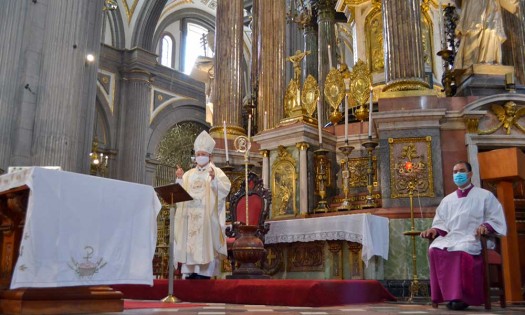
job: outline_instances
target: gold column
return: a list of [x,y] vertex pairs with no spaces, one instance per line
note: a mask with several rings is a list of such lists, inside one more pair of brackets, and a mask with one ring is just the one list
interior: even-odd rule
[[253,2],[258,2],[258,33],[259,46],[258,56],[253,56],[253,58],[258,58],[259,70],[259,84],[258,107],[259,113],[257,122],[259,126],[263,125],[264,110],[268,113],[268,128],[274,128],[284,116],[283,104],[285,85],[285,52],[286,6],[284,0],[276,0],[272,1],[262,0],[257,0]]
[[242,135],[247,132],[242,127],[242,62],[243,54],[243,0],[218,0],[217,3],[215,51],[215,92],[213,101],[214,107],[213,123],[214,127],[210,129],[210,133],[214,136],[222,136],[223,122],[226,121],[228,133],[235,135]]

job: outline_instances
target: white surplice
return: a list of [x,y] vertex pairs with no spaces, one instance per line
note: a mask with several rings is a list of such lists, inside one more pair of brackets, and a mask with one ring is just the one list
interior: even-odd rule
[[463,251],[473,255],[479,255],[481,251],[481,245],[479,239],[476,235],[476,230],[482,223],[489,223],[498,234],[505,235],[507,230],[505,218],[502,206],[495,196],[490,191],[477,187],[473,187],[466,197],[459,198],[456,191],[446,196],[441,202],[437,209],[432,225],[433,228],[438,228],[448,233],[445,237],[438,236],[429,247],[433,248],[446,249],[449,251]]
[[[229,192],[231,185],[230,181],[222,170],[210,163],[202,168],[196,167],[183,174],[182,187],[192,196],[193,200],[181,203],[177,208],[175,216],[174,238],[174,261],[183,263],[182,273],[197,273],[201,275],[210,276],[216,275],[220,255],[227,256],[226,238],[224,233],[225,225],[225,199]],[[215,173],[215,177],[212,181],[209,173],[212,167]]]

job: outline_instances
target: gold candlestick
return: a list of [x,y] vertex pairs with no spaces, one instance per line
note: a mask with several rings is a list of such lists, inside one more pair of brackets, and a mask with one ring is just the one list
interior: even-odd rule
[[427,287],[420,284],[418,279],[417,268],[416,236],[419,236],[421,232],[415,230],[415,225],[413,203],[413,191],[417,189],[416,184],[417,179],[416,176],[417,170],[413,172],[413,165],[410,161],[405,164],[405,169],[409,175],[410,179],[407,183],[407,188],[408,192],[410,209],[411,227],[409,231],[402,232],[405,235],[411,237],[412,253],[412,265],[413,270],[412,277],[412,281],[410,287],[410,296],[408,302],[412,303],[414,299],[418,292],[422,292],[424,296],[428,296]]
[[373,151],[378,144],[377,142],[366,142],[361,145],[366,148],[368,152],[368,163],[367,176],[368,174],[367,189],[368,191],[365,204],[360,207],[364,209],[372,208],[376,208],[377,205],[373,196],[373,179],[374,175],[373,164]]
[[350,146],[346,143],[345,145],[340,147],[341,152],[345,155],[345,159],[341,161],[341,174],[344,197],[343,201],[337,209],[340,211],[344,211],[351,210],[352,208],[351,202],[349,198],[350,177],[350,173],[349,156],[355,147]]
[[321,148],[313,152],[315,156],[316,174],[316,189],[315,194],[319,195],[320,199],[317,206],[314,210],[314,213],[324,213],[329,211],[326,199],[326,189],[328,177],[328,170],[327,168],[328,164],[328,160],[327,156],[328,150],[327,150]]

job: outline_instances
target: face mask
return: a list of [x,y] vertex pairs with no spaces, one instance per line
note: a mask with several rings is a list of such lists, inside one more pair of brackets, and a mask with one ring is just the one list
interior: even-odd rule
[[467,173],[463,173],[459,172],[460,173],[453,174],[453,179],[455,184],[459,187],[463,186],[468,182],[468,178]]
[[209,160],[209,156],[197,156],[196,159],[197,164],[201,166],[203,166],[207,164],[208,164]]

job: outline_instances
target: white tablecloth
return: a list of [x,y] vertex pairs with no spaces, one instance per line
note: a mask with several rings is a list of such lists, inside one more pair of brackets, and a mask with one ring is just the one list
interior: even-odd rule
[[0,191],[27,185],[30,189],[25,225],[19,253],[10,288],[29,287],[54,287],[88,285],[125,284],[153,284],[152,260],[156,245],[157,230],[156,218],[161,206],[160,202],[153,188],[149,186],[68,172],[38,168],[34,168],[0,176]]
[[388,259],[389,243],[389,222],[388,218],[367,214],[355,214],[351,215],[343,215],[302,219],[296,219],[277,221],[266,221],[270,223],[270,229],[265,238],[265,244],[304,242],[327,240],[343,240],[355,242],[362,244],[362,259],[367,265],[370,258],[375,255]]

